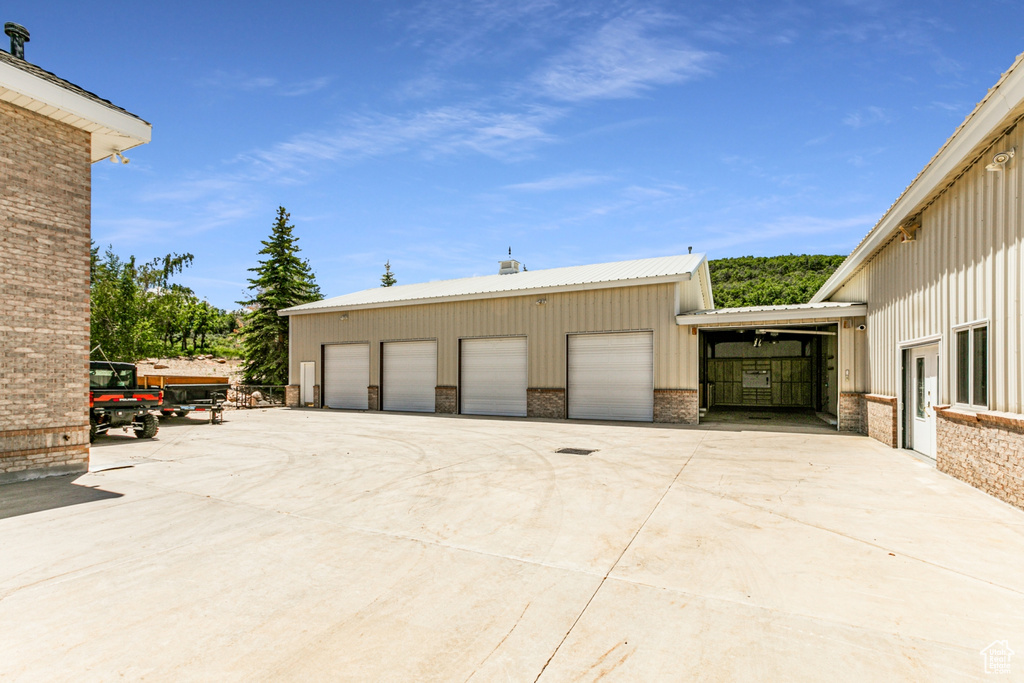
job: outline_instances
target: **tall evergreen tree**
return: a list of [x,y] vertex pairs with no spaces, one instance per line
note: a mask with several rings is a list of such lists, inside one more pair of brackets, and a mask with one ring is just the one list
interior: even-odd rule
[[261,243],[265,246],[258,254],[265,256],[256,267],[248,269],[256,275],[249,279],[251,298],[238,303],[248,308],[242,333],[242,344],[246,361],[243,365],[244,381],[249,384],[283,385],[288,383],[288,318],[277,315],[280,309],[315,301],[322,298],[308,261],[299,258],[298,238],[293,235],[294,226],[289,224],[290,214],[280,206],[270,237]]
[[382,287],[390,287],[397,283],[397,281],[391,269],[390,265],[390,261],[388,260],[385,265],[385,272],[381,278]]

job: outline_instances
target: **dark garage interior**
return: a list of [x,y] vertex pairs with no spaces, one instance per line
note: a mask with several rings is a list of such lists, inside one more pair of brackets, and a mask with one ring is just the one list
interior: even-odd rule
[[785,326],[771,325],[724,329],[701,329],[700,334],[700,391],[701,422],[733,422],[762,421],[811,425],[836,424],[838,394],[837,383],[838,330],[836,324]]

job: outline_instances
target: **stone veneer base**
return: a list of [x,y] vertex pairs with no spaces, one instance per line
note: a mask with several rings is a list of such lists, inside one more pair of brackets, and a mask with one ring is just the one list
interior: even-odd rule
[[565,390],[560,388],[527,388],[527,417],[566,419],[565,402]]
[[867,435],[884,444],[893,448],[898,448],[898,429],[897,424],[898,420],[897,397],[873,394],[866,394],[865,398],[866,410],[866,429]]
[[936,467],[940,470],[1016,507],[1024,509],[1024,415],[993,412],[976,413],[946,408],[937,408]]
[[699,404],[698,391],[694,389],[654,389],[653,422],[660,423],[699,424]]
[[841,392],[839,399],[839,413],[838,417],[839,431],[866,434],[866,407],[865,394],[857,392]]
[[435,386],[435,413],[444,414],[456,414],[458,411],[457,388],[453,386]]

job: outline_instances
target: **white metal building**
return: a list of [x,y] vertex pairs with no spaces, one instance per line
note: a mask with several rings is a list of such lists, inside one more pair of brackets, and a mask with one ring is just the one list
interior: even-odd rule
[[295,402],[339,409],[372,409],[488,415],[678,422],[697,421],[697,369],[686,362],[696,342],[674,319],[680,312],[712,306],[708,265],[702,253],[526,272],[513,259],[499,263],[504,274],[372,289],[283,310],[290,319],[290,373],[296,386]]

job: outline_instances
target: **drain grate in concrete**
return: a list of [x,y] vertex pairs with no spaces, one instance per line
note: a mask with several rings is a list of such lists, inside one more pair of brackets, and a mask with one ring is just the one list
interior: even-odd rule
[[589,455],[592,453],[597,451],[599,449],[591,449],[569,448],[561,448],[554,451],[557,453],[579,455]]

